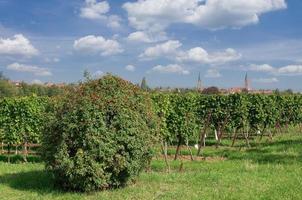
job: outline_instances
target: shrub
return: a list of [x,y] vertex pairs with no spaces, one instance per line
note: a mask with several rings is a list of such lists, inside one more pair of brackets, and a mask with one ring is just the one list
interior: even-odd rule
[[45,134],[43,142],[43,157],[46,163],[46,167],[53,172],[57,184],[67,190],[73,190],[86,192],[124,186],[135,180],[141,170],[142,170],[149,164],[152,155],[151,148],[156,138],[156,118],[153,111],[151,101],[148,95],[137,87],[126,81],[111,75],[106,75],[102,79],[89,81],[80,85],[78,89],[63,100],[62,105],[57,110],[53,119],[45,129]]
[[0,126],[2,130],[2,134],[0,134],[0,141],[10,145],[24,143],[40,143],[41,134],[44,124],[44,117],[46,105],[48,104],[48,98],[33,96],[27,97],[10,97],[4,98],[0,100]]

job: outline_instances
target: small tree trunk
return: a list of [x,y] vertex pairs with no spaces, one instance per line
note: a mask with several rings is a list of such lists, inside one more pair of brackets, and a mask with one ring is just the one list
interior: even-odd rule
[[190,147],[187,140],[186,142],[186,146],[190,153],[190,156],[192,162],[194,160],[192,152]]
[[247,126],[245,131],[243,128],[244,135],[246,142],[247,147],[250,148],[249,140],[248,139],[249,135],[248,131],[248,127]]
[[26,141],[25,143],[24,141],[23,150],[23,158],[24,162],[27,162],[27,156],[28,152],[27,147],[28,146]]
[[282,134],[283,130],[282,132],[282,128],[280,124],[279,125],[279,133]]
[[178,136],[178,145],[177,146],[175,155],[174,160],[177,160],[181,147],[181,140],[182,140],[181,136]]
[[207,129],[209,125],[211,117],[211,113],[209,113],[207,119],[207,120],[204,127],[203,132],[201,130],[199,138],[200,139],[199,142],[197,156],[201,156],[200,155],[202,144],[202,142],[205,148],[205,140]]
[[10,163],[10,144],[8,144],[7,148],[8,146],[8,163]]
[[237,139],[237,129],[235,129],[235,132],[233,138],[231,147],[234,147],[236,139]]
[[179,168],[179,172],[183,172],[183,160],[181,158],[181,163]]
[[204,132],[200,131],[199,141],[198,145],[197,156],[199,156],[201,150],[203,139],[203,133]]
[[168,173],[170,173],[170,167],[167,156],[167,143],[165,140],[162,145],[162,150],[164,154],[164,158],[167,170]]
[[1,142],[1,154],[4,154],[4,144],[5,143]]
[[269,134],[269,138],[271,142],[273,140],[273,136],[271,132],[271,130],[269,130],[268,132]]
[[278,133],[278,130],[280,135],[282,132],[281,126],[279,122],[277,122],[275,126],[276,133]]
[[164,141],[164,152],[167,157],[168,154],[168,145],[166,141]]
[[260,143],[266,130],[266,125],[265,125],[262,131],[261,132],[260,138],[259,141]]
[[219,125],[217,132],[215,132],[216,135],[214,136],[218,138],[215,140],[217,140],[216,144],[216,148],[218,148],[220,143],[222,134],[221,128]]
[[285,126],[286,130],[286,133],[290,132],[289,131],[289,123],[287,121]]
[[[244,137],[245,140],[244,133],[244,128],[240,128],[238,131],[240,134],[241,135]],[[239,147],[239,151],[241,151],[241,150],[243,146],[243,145],[240,144]]]
[[206,147],[205,146],[205,139],[206,135],[207,127],[205,127],[203,132],[200,138],[200,140],[198,146],[197,156],[200,156],[202,146]]
[[[220,130],[219,127],[216,133],[217,136],[216,143],[215,147],[218,148],[219,144],[219,140]],[[215,137],[216,137],[216,136],[215,135]]]
[[225,129],[225,127],[227,124],[229,116],[227,115],[224,120],[223,124],[220,124],[218,127],[218,140],[216,146],[216,148],[218,148],[221,142],[222,136],[223,136],[223,132]]
[[218,140],[218,134],[216,129],[214,129],[215,139],[217,142]]

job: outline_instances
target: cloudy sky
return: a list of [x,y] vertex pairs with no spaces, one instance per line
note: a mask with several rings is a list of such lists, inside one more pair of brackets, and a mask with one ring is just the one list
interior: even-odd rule
[[302,91],[302,0],[109,0],[105,1],[95,0],[50,0],[46,1],[36,0],[0,0],[0,70],[13,80],[23,80],[29,82],[75,82],[81,79],[86,68],[96,77],[108,72],[118,75],[135,83],[139,82],[145,76],[149,85],[154,86],[195,87],[199,71],[205,86],[233,87],[241,86],[246,72],[254,88],[269,88],[292,89]]

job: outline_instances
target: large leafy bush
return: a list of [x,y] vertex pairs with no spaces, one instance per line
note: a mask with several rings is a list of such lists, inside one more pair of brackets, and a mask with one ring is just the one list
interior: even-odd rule
[[67,190],[86,191],[100,190],[124,186],[135,179],[141,170],[149,164],[152,155],[151,148],[157,135],[156,118],[152,109],[152,104],[148,94],[142,91],[137,87],[126,81],[111,75],[107,75],[98,80],[92,80],[80,85],[79,89],[68,95],[63,101],[57,110],[53,118],[45,129],[45,136],[43,142],[43,154],[47,168],[53,172],[57,184]]

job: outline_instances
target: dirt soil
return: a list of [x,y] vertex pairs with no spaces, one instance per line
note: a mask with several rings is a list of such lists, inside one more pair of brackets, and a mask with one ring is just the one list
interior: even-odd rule
[[[217,157],[219,156],[213,157],[207,157],[197,156],[193,156],[194,161],[206,161],[208,162],[223,161],[227,159],[224,157]],[[189,160],[191,160],[191,156],[189,155],[179,155],[178,159],[185,160],[191,161]],[[159,155],[161,156],[155,156],[154,159],[156,160],[160,159],[164,159],[164,155]],[[174,160],[174,155],[168,155],[168,160]]]

